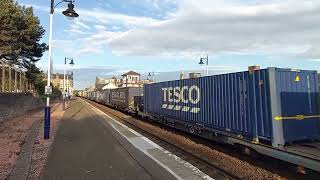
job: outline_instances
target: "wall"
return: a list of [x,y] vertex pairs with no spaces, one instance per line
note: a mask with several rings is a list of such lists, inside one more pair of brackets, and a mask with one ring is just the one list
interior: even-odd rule
[[41,99],[33,97],[31,94],[27,94],[19,93],[15,94],[9,93],[0,93],[0,122],[13,117],[21,115],[30,110],[32,110],[44,106],[44,101]]

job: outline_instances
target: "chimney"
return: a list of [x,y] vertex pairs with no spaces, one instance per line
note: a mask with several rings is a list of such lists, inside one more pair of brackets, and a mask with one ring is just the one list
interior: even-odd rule
[[180,80],[184,79],[184,74],[182,69],[180,72],[180,78],[179,76]]
[[252,65],[254,66],[249,66],[248,69],[249,73],[254,73],[254,71],[256,71],[260,70],[260,66],[258,65]]

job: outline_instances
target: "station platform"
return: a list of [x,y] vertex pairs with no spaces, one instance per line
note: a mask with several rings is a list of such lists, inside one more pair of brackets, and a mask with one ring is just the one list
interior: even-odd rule
[[53,142],[51,151],[48,157],[41,179],[57,179],[61,180],[80,179],[160,179],[212,179],[195,167],[154,143],[150,140],[124,125],[113,119],[112,117],[97,109],[83,100],[79,99],[74,99],[70,104],[64,115],[62,122]]

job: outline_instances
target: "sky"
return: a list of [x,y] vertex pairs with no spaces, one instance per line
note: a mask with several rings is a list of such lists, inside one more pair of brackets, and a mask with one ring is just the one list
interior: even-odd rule
[[[80,17],[71,20],[65,17],[60,13],[68,7],[66,3],[60,4],[55,10],[53,26],[53,66],[55,72],[62,72],[64,65],[64,57],[73,57],[76,65],[67,69],[74,71],[75,89],[82,89],[93,84],[96,76],[118,76],[127,71],[133,70],[142,74],[144,79],[149,72],[155,72],[157,81],[171,80],[178,79],[179,71],[189,72],[193,71],[205,74],[205,67],[198,64],[200,57],[209,56],[209,74],[217,74],[247,70],[249,65],[259,65],[263,68],[272,67],[318,70],[320,63],[320,0],[314,0],[177,0],[75,0],[75,9]],[[39,17],[41,25],[45,28],[46,32],[41,42],[48,42],[49,24],[49,8],[50,0],[16,0],[19,4],[33,7],[35,15]],[[37,65],[46,71],[47,67],[48,54],[46,52]]]

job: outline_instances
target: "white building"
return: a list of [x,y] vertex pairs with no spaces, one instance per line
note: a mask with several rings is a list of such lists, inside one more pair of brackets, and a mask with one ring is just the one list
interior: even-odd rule
[[120,87],[140,87],[140,74],[133,71],[129,71],[129,72],[122,75],[123,78],[122,78],[121,82]]

